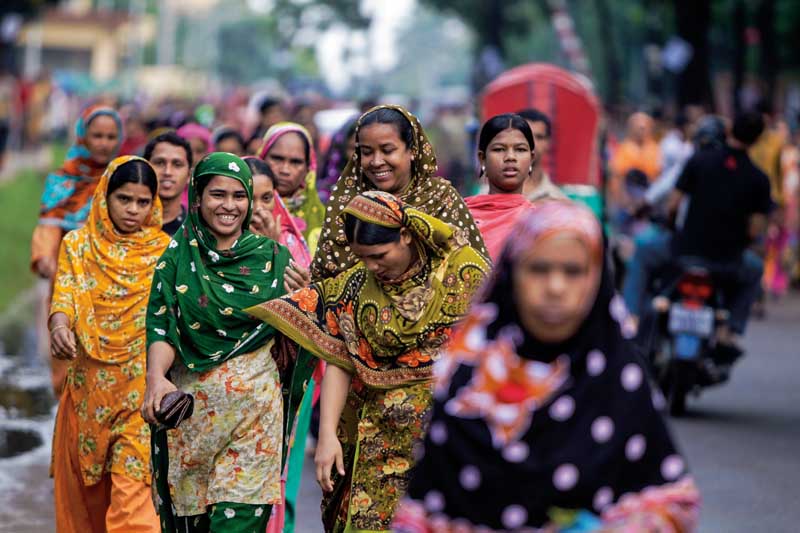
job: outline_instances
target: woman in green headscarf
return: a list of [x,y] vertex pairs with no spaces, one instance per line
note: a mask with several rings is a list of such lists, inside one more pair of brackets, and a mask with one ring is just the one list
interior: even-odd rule
[[356,128],[356,150],[331,192],[317,251],[311,269],[312,279],[317,280],[335,276],[356,264],[359,260],[351,251],[340,215],[352,199],[363,191],[378,190],[387,192],[397,197],[407,205],[451,225],[468,240],[470,245],[484,257],[489,257],[480,233],[462,197],[446,179],[436,176],[437,162],[434,151],[418,119],[403,107],[394,105],[381,105],[370,110],[359,118]]
[[[329,278],[281,298],[246,310],[329,363],[322,383],[320,434],[316,456],[318,481],[326,495],[323,501],[323,520],[326,532],[388,532],[396,504],[404,492],[412,459],[412,444],[423,435],[426,418],[432,401],[432,367],[453,326],[467,312],[471,298],[490,268],[486,260],[454,227],[405,204],[396,197],[382,191],[367,191],[354,197],[342,213],[348,245],[360,261],[336,277]],[[350,390],[355,397],[357,410],[344,410]]]
[[240,310],[246,307],[284,294],[284,276],[290,257],[288,250],[268,238],[249,232],[253,191],[251,172],[245,162],[231,153],[211,153],[197,164],[190,185],[191,206],[188,220],[171,241],[157,265],[151,292],[146,323],[148,351],[147,389],[142,409],[145,419],[155,425],[163,396],[177,388],[194,396],[194,413],[175,430],[167,431],[162,427],[153,432],[153,463],[158,509],[163,531],[264,531],[272,505],[281,502],[280,479],[285,430],[281,378],[294,370],[282,342],[276,342],[276,331]]

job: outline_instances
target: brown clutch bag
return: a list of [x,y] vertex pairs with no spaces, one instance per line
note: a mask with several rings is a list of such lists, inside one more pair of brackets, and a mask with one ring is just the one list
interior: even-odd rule
[[193,395],[177,390],[166,394],[162,399],[159,409],[155,414],[157,421],[166,428],[171,429],[177,428],[182,421],[190,417],[193,412],[194,402]]

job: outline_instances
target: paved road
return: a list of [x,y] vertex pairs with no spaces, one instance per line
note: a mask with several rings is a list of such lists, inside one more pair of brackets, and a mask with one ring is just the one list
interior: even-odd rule
[[[731,382],[690,402],[690,413],[686,418],[672,422],[679,443],[687,455],[703,494],[704,504],[700,532],[705,533],[800,532],[800,364],[800,297],[794,296],[772,307],[767,321],[753,323],[747,339],[748,356],[737,367]],[[46,477],[49,454],[47,445],[25,456],[11,460],[0,460],[0,525],[0,532],[28,533],[52,531],[52,484]],[[318,533],[322,531],[319,521],[319,491],[314,480],[312,460],[306,461],[302,484],[297,533]]]

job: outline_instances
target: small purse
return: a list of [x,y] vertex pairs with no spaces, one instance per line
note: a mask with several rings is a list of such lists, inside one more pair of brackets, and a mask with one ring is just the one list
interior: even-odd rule
[[174,429],[178,427],[182,421],[188,418],[193,414],[194,400],[192,395],[182,391],[176,390],[165,395],[162,399],[159,409],[155,414],[156,420],[164,427],[168,429]]

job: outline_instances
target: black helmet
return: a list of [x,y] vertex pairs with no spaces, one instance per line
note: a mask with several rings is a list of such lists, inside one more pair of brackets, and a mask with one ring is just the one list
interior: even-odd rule
[[696,149],[711,148],[720,148],[725,145],[726,135],[725,125],[722,119],[714,115],[707,115],[700,119],[698,123],[692,139]]

